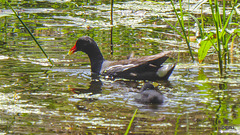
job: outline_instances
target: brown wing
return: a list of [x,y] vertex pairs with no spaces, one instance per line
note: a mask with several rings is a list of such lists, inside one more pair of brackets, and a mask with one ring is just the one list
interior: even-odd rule
[[161,66],[169,57],[168,55],[172,52],[170,51],[166,51],[168,52],[164,52],[157,54],[149,56],[145,56],[140,58],[133,58],[126,60],[117,61],[109,63],[107,67],[102,72],[103,75],[111,76],[113,77],[132,76],[137,75],[135,74],[147,73],[151,74],[152,73],[156,73],[157,71]]

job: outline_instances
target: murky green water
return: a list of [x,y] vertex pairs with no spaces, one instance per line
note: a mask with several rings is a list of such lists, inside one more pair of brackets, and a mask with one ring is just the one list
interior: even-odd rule
[[[54,62],[55,66],[51,67],[46,59],[29,35],[13,14],[1,2],[0,18],[1,22],[0,39],[0,77],[0,133],[5,134],[124,134],[135,110],[139,109],[130,130],[131,134],[233,134],[240,134],[240,64],[240,58],[239,38],[235,38],[233,61],[228,68],[228,76],[224,78],[218,78],[217,58],[212,52],[205,60],[206,64],[192,64],[185,43],[163,20],[161,16],[175,24],[175,17],[169,2],[159,2],[116,1],[114,5],[114,19],[113,36],[114,52],[111,56],[110,41],[110,1],[92,1],[88,3],[84,1],[78,2],[64,0],[47,1],[38,0],[28,1],[15,0],[10,3],[17,10],[21,17],[34,34],[44,49]],[[135,57],[155,54],[165,50],[175,50],[178,54],[179,62],[168,82],[157,81],[153,82],[161,90],[165,97],[165,104],[156,106],[139,104],[134,101],[134,97],[144,81],[117,80],[113,81],[102,79],[98,81],[91,80],[89,62],[86,55],[79,53],[73,56],[65,57],[68,51],[74,44],[77,38],[87,35],[93,37],[99,45],[106,59],[125,59],[128,54],[135,52]],[[198,42],[191,42],[195,52],[197,52]],[[194,25],[190,24],[193,33]],[[240,19],[236,15],[234,19]],[[235,128],[227,130],[223,128]]]

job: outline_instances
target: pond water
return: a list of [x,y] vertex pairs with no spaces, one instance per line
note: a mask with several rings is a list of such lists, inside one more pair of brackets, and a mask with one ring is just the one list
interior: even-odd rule
[[[231,62],[228,66],[226,78],[219,78],[217,58],[213,48],[202,64],[193,63],[187,49],[187,46],[182,38],[168,26],[161,16],[175,25],[176,21],[170,2],[160,2],[118,1],[114,2],[114,10],[112,35],[113,49],[111,49],[110,1],[89,1],[51,0],[12,0],[11,4],[16,10],[54,63],[52,67],[24,28],[11,11],[1,2],[0,18],[1,22],[0,41],[0,77],[0,134],[124,134],[136,109],[138,110],[129,132],[131,134],[240,134],[240,128],[240,50],[239,46],[240,38],[236,36]],[[86,55],[81,52],[67,57],[67,53],[80,36],[91,36],[98,44],[105,58],[111,60],[126,59],[129,54],[134,52],[136,57],[155,54],[163,51],[170,50],[177,52],[177,66],[168,81],[157,81],[151,82],[164,94],[165,102],[161,105],[147,105],[136,103],[133,98],[144,83],[143,81],[134,81],[121,79],[115,80],[102,79],[94,81],[91,77],[89,61]],[[195,57],[197,60],[198,42],[191,42]],[[196,26],[190,21],[190,33],[194,35]],[[206,20],[211,19],[207,6],[205,12]],[[190,4],[184,3],[184,7],[192,6],[197,3],[193,0]],[[201,11],[196,9],[193,14],[198,16]],[[233,20],[240,22],[239,16],[235,15]],[[214,28],[210,26],[206,29],[210,30]]]

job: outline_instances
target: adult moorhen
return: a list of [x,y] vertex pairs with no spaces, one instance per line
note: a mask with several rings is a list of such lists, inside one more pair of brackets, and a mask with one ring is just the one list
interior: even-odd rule
[[68,53],[68,55],[70,55],[78,51],[80,51],[85,52],[88,56],[90,60],[91,64],[91,71],[93,75],[98,75],[107,76],[111,78],[123,78],[137,80],[167,80],[171,74],[176,64],[167,65],[163,66],[162,65],[169,57],[170,51],[168,51],[153,55],[149,56],[145,56],[140,58],[133,58],[125,60],[115,61],[109,61],[104,59],[102,54],[96,42],[91,38],[87,36],[84,36],[79,38],[76,42],[76,44],[72,47]]
[[141,89],[140,88],[140,92],[139,94],[135,96],[135,101],[140,102],[138,103],[149,104],[162,104],[164,101],[163,93],[162,95],[159,91],[155,90],[153,85],[149,83],[145,83]]

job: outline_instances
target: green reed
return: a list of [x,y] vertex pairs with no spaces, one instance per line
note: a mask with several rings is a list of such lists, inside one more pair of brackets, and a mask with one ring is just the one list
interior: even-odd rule
[[139,109],[136,109],[132,117],[131,121],[130,121],[127,129],[124,135],[127,135],[128,134],[134,119],[138,110]]
[[[233,1],[232,10],[231,8],[230,13],[227,17],[226,12],[226,2],[227,1],[223,0],[222,16],[220,13],[219,2],[218,0],[211,1],[213,0],[209,0],[209,4],[211,9],[213,21],[215,26],[215,31],[214,33],[208,32],[210,33],[206,33],[206,38],[200,42],[199,57],[199,62],[202,62],[206,55],[206,52],[203,56],[202,50],[203,51],[207,52],[210,47],[213,45],[217,53],[219,69],[219,73],[221,77],[223,76],[223,72],[226,70],[227,62],[227,57],[229,53],[229,45],[228,45],[230,40],[235,33],[229,33],[225,30],[230,26],[230,23],[232,19],[235,7],[237,3],[237,0]],[[233,39],[232,42],[234,41]]]
[[51,64],[53,66],[54,65],[52,61],[50,59],[46,53],[37,40],[32,33],[28,28],[26,25],[18,15],[14,9],[13,9],[11,5],[8,1],[9,0],[5,0],[6,3],[14,13],[18,19],[22,24],[24,27],[28,32],[36,43],[43,53],[48,60]]
[[113,10],[114,0],[111,0],[111,18],[110,19],[111,23],[110,21],[111,27],[111,32],[110,36],[111,44],[111,55],[113,55]]
[[[223,72],[226,68],[229,54],[229,47],[228,45],[230,41],[231,38],[233,43],[236,36],[240,34],[239,29],[234,30],[231,34],[225,30],[231,25],[230,23],[232,19],[234,13],[234,9],[235,9],[237,4],[237,0],[233,0],[232,8],[229,15],[226,15],[226,0],[223,0],[223,6],[222,10],[223,14],[222,15],[220,14],[219,1],[217,0],[211,1],[213,0],[209,0],[209,6],[210,6],[214,25],[215,27],[215,31],[213,32],[205,32],[204,29],[205,29],[202,12],[201,13],[201,24],[196,17],[190,13],[184,13],[182,9],[181,2],[181,0],[179,1],[180,7],[180,14],[181,18],[180,18],[178,13],[172,0],[171,1],[172,5],[175,13],[178,19],[178,23],[179,23],[182,30],[183,34],[180,34],[186,41],[190,53],[192,57],[193,58],[188,38],[185,30],[183,18],[184,15],[189,16],[197,23],[199,30],[200,34],[201,42],[199,43],[200,47],[198,51],[198,57],[199,63],[201,63],[207,55],[208,51],[212,46],[215,48],[218,58],[219,71],[219,75],[222,77],[223,76]],[[171,25],[176,32],[180,33],[176,28]],[[205,2],[199,2],[202,4]],[[234,25],[240,25],[235,23]]]
[[[187,36],[184,25],[183,15],[184,15],[182,7],[181,0],[179,0],[180,8],[180,12],[181,18],[180,18],[178,13],[177,12],[177,11],[173,2],[173,0],[171,0],[171,5],[172,3],[173,9],[174,10],[176,17],[177,15],[178,22],[180,25],[183,35],[181,34],[180,34],[185,40],[187,44],[189,52],[194,63],[195,60],[190,46],[189,38]],[[175,27],[171,26],[173,28],[178,31]],[[178,33],[180,33],[179,31]]]

